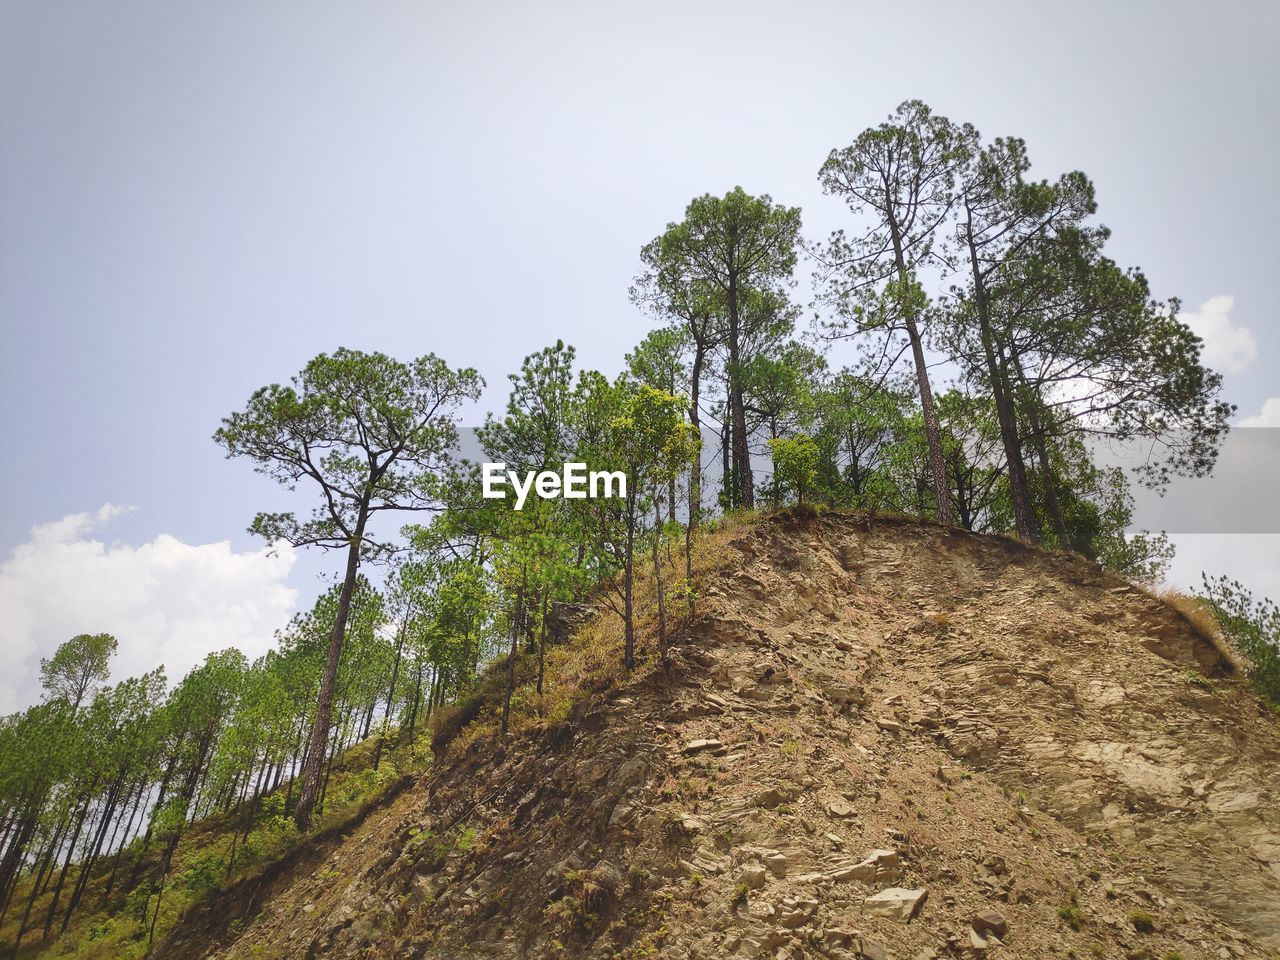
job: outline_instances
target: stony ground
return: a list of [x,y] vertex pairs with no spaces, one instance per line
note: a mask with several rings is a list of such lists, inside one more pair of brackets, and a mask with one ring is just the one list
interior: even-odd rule
[[1280,726],[1230,672],[1218,652],[1168,606],[1078,561],[921,525],[827,516],[762,520],[735,540],[730,560],[704,588],[697,617],[668,660],[587,697],[571,719],[532,738],[480,739],[452,750],[426,779],[371,815],[348,837],[332,840],[197,932],[189,929],[167,947],[170,956],[189,956],[201,936],[216,957],[617,957],[936,958],[1280,958]]

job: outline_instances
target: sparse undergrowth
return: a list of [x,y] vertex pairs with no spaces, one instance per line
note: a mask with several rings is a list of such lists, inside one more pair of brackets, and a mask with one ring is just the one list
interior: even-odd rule
[[[548,647],[542,693],[536,690],[537,663],[533,654],[520,654],[517,663],[517,684],[511,701],[510,732],[517,737],[533,734],[567,722],[586,697],[615,687],[626,676],[622,664],[623,636],[616,617],[601,603],[598,616],[590,618],[575,631],[571,642]],[[476,692],[455,705],[442,709],[434,721],[433,748],[461,751],[499,731],[502,687],[505,664],[504,660],[487,672]],[[735,513],[706,526],[696,534],[693,558],[693,586],[685,592],[697,614],[697,585],[731,560],[730,542],[750,529],[754,517]],[[635,585],[637,671],[653,667],[657,654],[656,587],[652,576],[638,576]],[[668,588],[686,576],[684,549],[673,546],[661,559]],[[672,609],[670,592],[667,596],[669,628],[676,634],[687,627],[688,606]],[[677,619],[672,612],[685,614],[685,620]]]
[[[1003,703],[1032,687],[1037,711],[1050,709],[1055,689],[1086,689],[1058,674],[1084,656],[1081,638],[1118,644],[1107,656],[1128,663],[1125,696],[1133,710],[1138,661],[1158,673],[1162,689],[1187,684],[1186,703],[1218,714],[1238,703],[1236,685],[1207,679],[1189,660],[1158,661],[1135,640],[1158,606],[1134,590],[1118,594],[1075,559],[961,534],[947,539],[925,524],[790,511],[773,519],[733,519],[701,534],[695,559],[698,613],[689,625],[671,621],[680,641],[665,669],[657,663],[653,582],[637,581],[638,668],[629,677],[620,669],[621,626],[610,610],[580,624],[567,642],[548,647],[542,696],[537,694],[535,658],[521,656],[509,739],[497,736],[504,672],[492,670],[471,698],[436,715],[437,767],[429,789],[397,802],[399,827],[369,827],[356,851],[324,860],[273,902],[282,914],[227,929],[241,938],[235,957],[303,956],[275,946],[294,929],[331,929],[322,891],[366,883],[376,902],[395,903],[395,931],[407,926],[430,957],[450,956],[459,936],[501,937],[506,914],[550,956],[576,957],[604,943],[619,957],[652,957],[713,933],[716,946],[769,906],[778,909],[781,885],[807,869],[801,852],[783,877],[753,888],[739,878],[736,858],[748,843],[733,816],[714,822],[714,811],[761,807],[750,822],[828,864],[887,843],[902,848],[910,873],[904,885],[929,884],[931,905],[950,891],[987,867],[969,860],[969,851],[1009,843],[990,883],[1018,874],[1011,898],[995,906],[1015,919],[1008,942],[1018,957],[1029,938],[1061,938],[1081,954],[1110,955],[1113,929],[1142,938],[1154,957],[1177,958],[1183,920],[1161,904],[1159,919],[1140,908],[1150,903],[1109,882],[1125,858],[1082,844],[1066,865],[1072,879],[1044,886],[1070,833],[1046,814],[1039,783],[998,779],[984,769],[979,743],[947,739],[959,732],[920,705],[945,693],[929,686],[904,697],[918,670],[935,677],[990,677],[988,695]],[[637,741],[606,738],[605,724],[636,724],[635,736],[659,744],[646,761],[649,794],[626,801],[658,825],[623,833],[624,846],[603,849],[596,807]],[[182,905],[218,896],[219,835],[213,828],[203,844],[182,849],[160,923],[172,925]],[[1021,586],[993,579],[990,595],[901,594],[951,562],[995,579],[1009,573]],[[124,914],[55,956],[140,956]],[[253,838],[255,862],[238,865],[231,882],[299,847],[290,823],[268,816],[283,836]],[[332,797],[368,803],[385,784],[361,779],[358,762],[334,781]],[[1084,602],[1075,634],[1054,627],[1044,612],[1063,602]],[[876,686],[876,696],[838,711],[829,705],[833,692]],[[761,784],[808,778],[761,805]],[[710,737],[722,746],[686,755],[691,739]],[[1128,604],[1138,611],[1121,627],[1106,619]],[[903,936],[939,922],[933,906]],[[1018,610],[1014,638],[992,628]],[[726,623],[754,616],[753,628],[728,635]],[[870,544],[857,556],[838,547],[839,538]],[[666,575],[683,573],[683,555],[673,548]],[[708,708],[709,695],[733,700],[736,710]],[[817,582],[817,590],[781,590],[789,580]],[[903,573],[914,551],[927,557],[919,571]],[[407,886],[378,886],[381,874],[405,877]],[[975,701],[962,689],[954,709],[968,711]],[[537,857],[557,842],[551,870]],[[1036,863],[1014,863],[1024,844]],[[1035,903],[1016,898],[1023,889],[1037,891]],[[949,882],[938,881],[937,863],[947,864]],[[581,861],[564,860],[565,853],[586,848]],[[950,849],[959,831],[966,851]],[[725,861],[713,870],[700,857]],[[786,629],[769,630],[775,615]],[[601,872],[604,857],[618,869]]]
[[[86,911],[63,934],[42,941],[39,928],[27,931],[19,957],[35,956],[95,960],[136,960],[148,955],[151,939],[158,944],[194,905],[212,898],[288,856],[305,840],[284,811],[284,787],[263,797],[253,828],[244,836],[242,821],[219,814],[191,825],[177,847],[161,893],[149,876],[159,861],[157,844],[143,854],[139,843],[98,864],[86,885],[85,903],[100,901],[113,870],[118,874],[111,899],[94,911]],[[424,769],[430,758],[424,739],[415,745],[385,752],[378,772],[372,769],[373,742],[367,741],[352,748],[336,761],[322,811],[316,821],[317,832],[331,831],[358,817],[403,775]],[[11,910],[0,932],[0,942],[12,943],[21,912]],[[39,918],[48,907],[52,892],[44,891],[35,900],[31,916]],[[24,903],[31,890],[29,879],[15,890],[15,902]],[[124,879],[137,869],[141,857],[140,882],[130,890]],[[151,918],[157,914],[157,895],[160,903],[151,937]],[[68,883],[76,881],[77,873],[73,866]]]

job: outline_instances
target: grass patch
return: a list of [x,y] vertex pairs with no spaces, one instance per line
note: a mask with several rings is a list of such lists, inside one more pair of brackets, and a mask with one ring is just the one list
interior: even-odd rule
[[1069,901],[1058,909],[1057,914],[1060,920],[1067,926],[1074,931],[1081,930],[1083,923],[1083,917],[1078,904],[1074,895]]
[[1143,911],[1133,911],[1128,915],[1128,919],[1134,930],[1140,933],[1147,934],[1154,932],[1155,928],[1155,918],[1150,914]]
[[[623,663],[624,628],[620,617],[602,600],[597,614],[577,627],[568,642],[546,646],[542,692],[537,693],[537,655],[522,651],[517,654],[515,688],[512,696],[509,731],[517,735],[535,735],[571,721],[581,704],[592,695],[620,686],[626,679]],[[691,586],[687,577],[683,542],[674,540],[660,557],[667,604],[669,639],[685,628],[690,604],[697,613],[698,584],[735,559],[734,542],[757,522],[753,515],[735,514],[705,525],[694,536]],[[464,751],[477,742],[498,734],[508,661],[504,656],[489,666],[475,691],[455,705],[439,709],[432,721],[432,745],[437,754],[444,750]],[[657,655],[657,590],[650,556],[637,554],[633,598],[637,673],[654,665]],[[614,589],[610,583],[600,589]]]

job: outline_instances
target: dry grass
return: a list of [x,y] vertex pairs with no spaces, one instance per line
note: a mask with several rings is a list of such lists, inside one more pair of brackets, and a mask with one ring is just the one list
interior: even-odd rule
[[1165,587],[1153,590],[1139,586],[1173,611],[1185,622],[1196,636],[1218,653],[1230,673],[1240,676],[1247,675],[1247,665],[1239,652],[1234,648],[1223,634],[1216,619],[1206,603],[1199,598],[1187,594],[1173,587]]
[[[579,627],[565,644],[549,646],[545,653],[545,674],[541,696],[536,691],[536,656],[520,653],[508,729],[515,735],[533,735],[569,721],[585,698],[628,682],[623,665],[624,623],[607,601],[600,601],[598,614]],[[460,752],[499,732],[506,673],[504,657],[487,672],[475,694],[441,710],[432,723],[434,749]],[[734,558],[733,542],[754,527],[755,516],[734,513],[702,528],[694,535],[692,577],[695,607],[698,590],[709,575],[727,565]],[[656,663],[658,650],[656,581],[653,575],[651,554],[637,554],[633,601],[637,665],[633,677],[641,676]],[[687,623],[687,604],[679,599],[686,576],[684,545],[682,540],[673,542],[659,556],[667,595],[668,640],[678,636]],[[605,584],[619,606],[616,583]]]

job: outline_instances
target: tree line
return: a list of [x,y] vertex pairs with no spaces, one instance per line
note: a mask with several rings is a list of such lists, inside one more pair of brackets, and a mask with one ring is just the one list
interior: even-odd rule
[[[332,587],[279,632],[274,650],[252,662],[233,649],[214,654],[170,689],[161,670],[110,685],[111,636],[76,636],[43,664],[44,701],[0,722],[0,918],[19,916],[17,939],[64,930],[82,906],[95,865],[112,863],[95,907],[142,888],[139,916],[154,929],[176,845],[193,822],[216,813],[233,819],[245,841],[267,807],[308,831],[322,814],[335,758],[354,743],[372,740],[375,770],[386,751],[405,748],[438,708],[473,691],[485,670],[502,678],[502,733],[507,732],[519,661],[533,664],[532,697],[542,696],[545,656],[559,611],[586,599],[616,612],[624,629],[623,668],[664,652],[677,622],[696,605],[691,542],[720,513],[801,502],[925,517],[941,524],[1072,549],[1131,576],[1151,576],[1169,552],[1161,536],[1126,536],[1133,505],[1126,474],[1094,464],[1090,444],[1101,438],[1141,449],[1136,481],[1159,489],[1173,476],[1209,473],[1232,412],[1174,300],[1154,298],[1144,274],[1108,259],[1091,182],[1079,171],[1036,181],[1021,139],[990,140],[912,100],[826,158],[817,173],[824,192],[847,206],[848,225],[820,242],[803,237],[801,210],[740,189],[698,197],[642,249],[631,298],[650,327],[614,376],[577,366],[574,348],[559,341],[529,356],[509,380],[508,404],[477,431],[485,458],[528,472],[575,462],[628,474],[625,498],[527,500],[523,510],[482,497],[478,465],[459,457],[459,418],[486,385],[478,373],[428,354],[410,362],[344,348],[315,358],[287,384],[262,387],[215,432],[219,446],[312,503],[304,512],[258,514],[249,529],[269,542],[336,552],[341,561]],[[651,582],[657,649],[638,650],[636,585]],[[800,265],[812,275],[811,304],[797,298]]]

